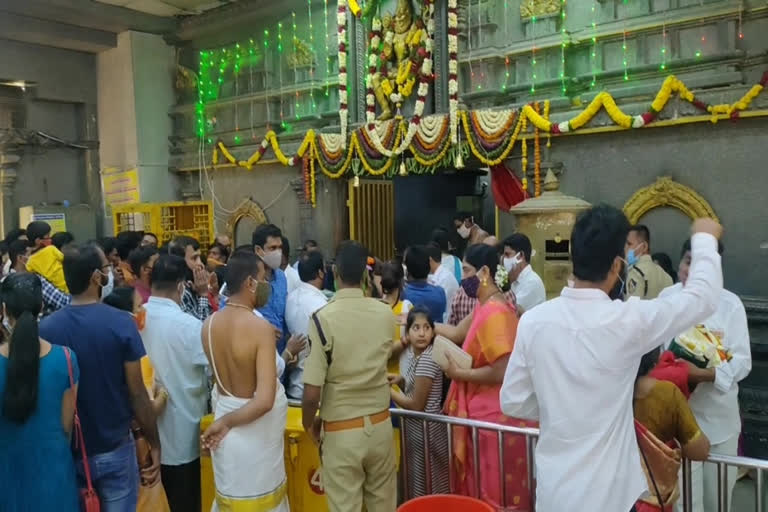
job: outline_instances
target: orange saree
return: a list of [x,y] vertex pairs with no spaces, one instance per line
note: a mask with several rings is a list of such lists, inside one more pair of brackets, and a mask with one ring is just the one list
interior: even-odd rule
[[[482,430],[478,432],[479,456],[479,482],[475,482],[475,473],[471,429],[457,427],[453,429],[453,468],[451,486],[452,492],[470,496],[477,495],[498,510],[509,511],[524,511],[530,509],[530,491],[528,487],[525,442],[523,436],[505,435],[503,454],[506,490],[506,507],[502,506],[503,495],[500,483],[500,458],[497,433]],[[514,345],[518,320],[516,313],[511,305],[490,301],[475,308],[473,321],[462,348],[473,357],[473,368],[484,367],[511,353]],[[501,384],[485,385],[453,380],[446,401],[445,411],[447,415],[520,427],[536,426],[535,422],[528,422],[507,417],[501,413],[499,398]]]

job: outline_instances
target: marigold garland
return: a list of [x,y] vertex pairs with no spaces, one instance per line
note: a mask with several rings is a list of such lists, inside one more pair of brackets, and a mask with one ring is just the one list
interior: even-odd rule
[[[545,120],[549,121],[550,108],[551,104],[550,100],[546,99],[544,103],[544,112],[543,116]],[[551,147],[551,132],[547,132],[547,141],[546,145],[548,148]]]
[[[521,166],[523,178],[522,183],[523,190],[527,193],[528,186],[527,173],[528,162],[527,153],[527,142],[524,137],[521,142],[522,146],[522,153]],[[521,117],[520,125],[522,125],[522,130],[524,134],[527,128],[526,121],[528,117],[526,114]],[[530,107],[530,105],[526,105],[526,107]]]
[[[467,137],[469,149],[483,165],[496,165],[506,159],[521,131],[526,132],[529,120],[534,126],[534,157],[538,159],[536,155],[536,130],[547,132],[549,146],[549,135],[568,132],[584,127],[603,107],[617,125],[627,128],[639,128],[651,123],[667,104],[673,93],[712,115],[712,122],[717,122],[722,114],[738,119],[739,112],[747,109],[768,84],[768,70],[758,84],[754,85],[734,104],[708,104],[696,99],[683,83],[674,76],[668,76],[647,111],[641,115],[630,116],[621,111],[610,94],[606,92],[599,93],[585,109],[569,121],[554,123],[549,121],[550,105],[548,101],[544,103],[543,114],[538,111],[541,105],[526,105],[519,111],[500,111],[459,112],[460,120]],[[380,137],[367,137],[372,131],[352,132],[347,142],[340,134],[316,134],[313,130],[309,130],[294,156],[287,156],[280,147],[277,135],[272,131],[267,132],[256,151],[245,161],[238,160],[221,141],[217,141],[212,150],[212,162],[214,166],[220,165],[220,157],[230,164],[251,170],[270,147],[282,165],[294,165],[309,152],[309,197],[314,198],[315,164],[320,165],[321,172],[333,179],[343,176],[349,169],[351,161],[356,155],[365,171],[375,175],[382,175],[392,168],[393,159],[385,157],[376,146],[375,139]],[[451,143],[450,131],[452,119],[450,114],[432,116],[422,119],[407,145],[403,141],[414,122],[393,122],[387,126],[384,141],[379,140],[382,146],[408,149],[414,156],[415,162],[425,168],[443,163],[449,150],[456,145]],[[527,145],[523,139],[523,186],[527,189]],[[496,123],[503,119],[504,129],[492,130],[490,120]],[[513,133],[509,133],[512,124],[516,124]]]

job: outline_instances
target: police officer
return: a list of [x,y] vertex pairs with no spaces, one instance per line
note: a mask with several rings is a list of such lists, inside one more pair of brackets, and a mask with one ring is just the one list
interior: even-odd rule
[[671,277],[657,264],[652,260],[650,250],[650,233],[646,225],[636,225],[630,228],[625,245],[625,253],[628,266],[625,299],[634,296],[644,299],[655,299],[663,289],[673,285]]
[[312,349],[305,363],[302,408],[304,428],[320,447],[324,488],[331,512],[360,512],[364,502],[367,512],[395,512],[397,495],[393,431],[389,413],[390,393],[387,377],[387,364],[390,353],[393,319],[389,306],[375,299],[364,297],[361,286],[366,270],[367,250],[356,242],[348,240],[339,246],[334,270],[338,290],[331,301],[311,317],[308,334]]

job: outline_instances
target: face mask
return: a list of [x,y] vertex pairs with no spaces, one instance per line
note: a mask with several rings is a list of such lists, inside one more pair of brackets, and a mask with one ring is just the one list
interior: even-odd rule
[[468,297],[473,298],[477,298],[477,293],[479,288],[480,282],[479,277],[476,275],[471,277],[466,278],[461,281],[461,285]]
[[462,239],[466,239],[469,237],[470,233],[470,228],[467,228],[465,224],[462,224],[457,230],[458,234],[460,235]]
[[567,287],[572,288],[576,285],[575,284],[574,280],[570,279],[568,279],[567,282]]
[[282,251],[278,249],[264,253],[263,260],[265,264],[274,270],[279,268],[282,262]]
[[133,315],[138,329],[140,331],[144,329],[146,322],[146,310],[142,308],[137,314]]
[[504,268],[508,271],[506,272],[510,272],[517,267],[522,260],[520,252],[513,257],[504,257],[503,262]]
[[3,317],[2,322],[3,327],[9,335],[12,333],[12,326],[11,326],[7,317]]
[[114,275],[112,269],[110,268],[107,274],[101,273],[100,271],[101,279],[101,293],[100,297],[103,298],[109,295],[113,291],[114,287]]
[[637,262],[638,258],[635,254],[635,250],[633,249],[629,249],[627,253],[627,261],[628,265],[633,265]]
[[255,308],[258,309],[265,306],[268,302],[271,294],[271,286],[266,282],[257,281],[257,286],[254,292],[255,298]]

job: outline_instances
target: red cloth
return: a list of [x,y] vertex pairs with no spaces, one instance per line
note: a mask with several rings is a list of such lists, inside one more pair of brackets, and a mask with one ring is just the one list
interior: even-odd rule
[[214,295],[212,292],[208,292],[208,297],[209,303],[213,312],[217,312],[219,308],[219,299],[218,295]]
[[499,164],[491,167],[491,187],[493,196],[496,204],[499,209],[505,211],[509,211],[512,207],[528,198],[527,192],[523,189],[522,184],[515,174],[503,164]]
[[650,377],[660,380],[668,381],[673,383],[677,386],[687,399],[691,396],[688,384],[689,372],[689,367],[687,363],[683,361],[677,361],[675,355],[670,351],[666,351],[661,354],[658,364],[649,374]]

